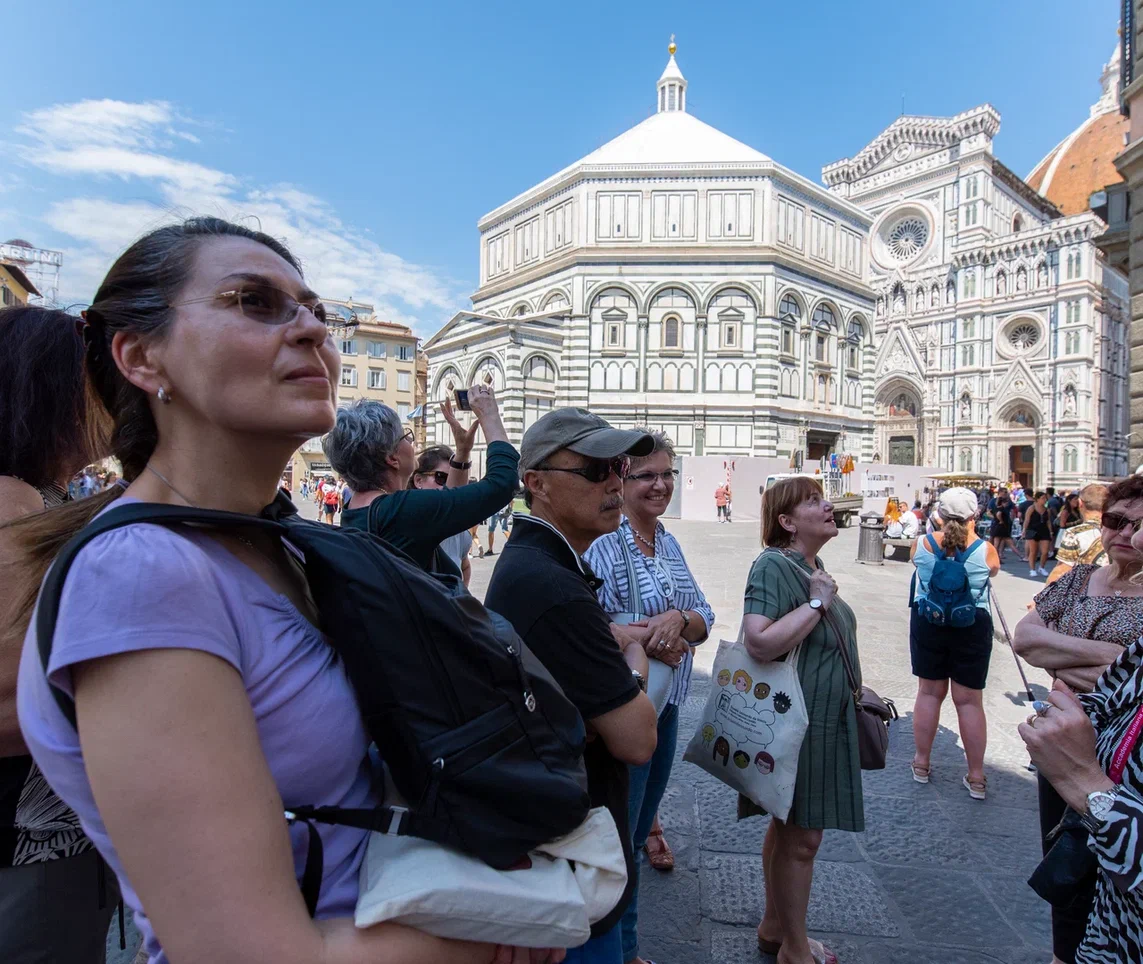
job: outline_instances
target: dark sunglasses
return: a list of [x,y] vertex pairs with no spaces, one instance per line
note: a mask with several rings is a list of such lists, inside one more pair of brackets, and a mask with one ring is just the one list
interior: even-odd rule
[[626,476],[626,481],[652,484],[657,480],[661,479],[664,484],[670,484],[678,480],[680,472],[676,469],[672,469],[660,473],[648,471]]
[[439,487],[446,487],[449,475],[449,473],[444,471],[436,471],[421,474],[425,476],[431,476]]
[[611,459],[592,459],[587,466],[580,468],[562,468],[543,466],[536,467],[533,471],[547,471],[562,472],[581,476],[591,484],[599,484],[606,481],[612,473],[616,474],[620,480],[625,480],[631,459],[626,456],[619,456]]
[[1121,531],[1125,525],[1130,525],[1132,533],[1138,532],[1143,524],[1143,519],[1133,519],[1122,513],[1112,512],[1104,512],[1102,515],[1101,524],[1103,527],[1115,532]]

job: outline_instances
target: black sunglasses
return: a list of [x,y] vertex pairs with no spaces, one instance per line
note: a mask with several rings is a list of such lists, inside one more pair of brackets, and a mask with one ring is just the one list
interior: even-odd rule
[[423,473],[426,475],[431,475],[438,486],[446,488],[449,475],[449,473],[444,471],[435,471],[428,473]]
[[1102,515],[1101,524],[1103,527],[1115,532],[1121,531],[1125,525],[1130,525],[1133,533],[1138,532],[1143,524],[1143,519],[1133,519],[1122,513],[1114,512],[1104,512]]
[[625,479],[631,460],[626,456],[620,456],[609,459],[592,459],[587,466],[580,468],[562,468],[543,466],[537,466],[533,471],[547,471],[562,472],[581,476],[591,484],[599,484],[607,480],[613,472],[621,480]]

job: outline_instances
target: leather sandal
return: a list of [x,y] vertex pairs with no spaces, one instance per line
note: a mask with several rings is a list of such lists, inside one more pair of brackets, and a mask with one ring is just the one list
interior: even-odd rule
[[[673,852],[665,839],[661,828],[649,832],[647,842],[644,847],[649,863],[654,869],[665,872],[673,871],[675,864],[675,860]],[[652,853],[649,844],[652,839],[658,839],[661,848]]]

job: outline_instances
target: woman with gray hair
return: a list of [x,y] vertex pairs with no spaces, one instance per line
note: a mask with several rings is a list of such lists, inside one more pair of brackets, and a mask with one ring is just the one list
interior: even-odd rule
[[[692,664],[691,646],[705,641],[715,620],[713,612],[688,567],[679,544],[659,520],[671,501],[677,477],[672,442],[664,433],[638,427],[655,439],[651,455],[632,459],[624,484],[624,517],[616,531],[596,539],[583,558],[603,582],[597,593],[602,607],[610,614],[626,613],[643,617],[626,625],[611,625],[617,640],[636,639],[650,658],[673,667],[669,688],[659,709],[657,748],[650,762],[630,767],[628,803],[630,831],[635,855],[646,846],[648,859],[655,869],[671,870],[675,860],[656,817],[671,772],[677,740],[679,708],[687,697]],[[639,964],[637,891],[620,921],[624,961]]]
[[[488,518],[513,499],[517,485],[519,452],[509,443],[491,386],[473,386],[468,393],[476,424],[465,430],[452,413],[451,402],[445,401],[444,414],[453,430],[457,456],[450,461],[448,485],[440,489],[407,488],[416,467],[412,430],[405,430],[397,413],[386,404],[364,399],[338,410],[335,428],[323,440],[324,451],[334,469],[347,481],[354,495],[342,512],[342,525],[370,531],[405,553],[425,569],[461,576],[458,567],[444,552],[437,551],[441,542]],[[467,460],[478,424],[487,440],[487,473],[480,482],[466,485],[470,464]]]

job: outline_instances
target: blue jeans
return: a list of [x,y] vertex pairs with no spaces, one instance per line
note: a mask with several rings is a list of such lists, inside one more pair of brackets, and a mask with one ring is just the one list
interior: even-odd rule
[[565,964],[623,964],[622,945],[619,926],[616,926],[604,934],[591,939],[586,943],[576,948],[569,948],[566,953]]
[[678,706],[669,703],[658,719],[658,745],[650,761],[642,766],[629,767],[629,798],[628,815],[634,858],[635,887],[618,929],[622,935],[622,961],[627,962],[638,956],[638,878],[642,852],[667,786],[675,755],[678,733]]

